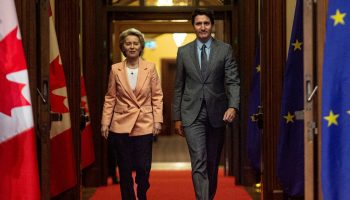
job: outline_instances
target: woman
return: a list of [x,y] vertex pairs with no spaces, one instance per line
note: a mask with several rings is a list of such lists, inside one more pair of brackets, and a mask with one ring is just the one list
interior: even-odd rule
[[137,196],[139,200],[147,200],[146,193],[150,186],[149,181],[149,177],[151,166],[153,136],[158,135],[161,130],[161,124],[163,121],[163,95],[159,79],[154,64],[143,60],[140,56],[145,46],[143,33],[133,28],[124,31],[120,35],[120,42],[119,46],[126,59],[122,62],[112,65],[109,80],[108,89],[105,97],[101,125],[101,130],[102,136],[109,140],[117,153],[117,162],[119,169],[121,194],[123,200],[136,200],[133,183],[132,170],[136,169]]

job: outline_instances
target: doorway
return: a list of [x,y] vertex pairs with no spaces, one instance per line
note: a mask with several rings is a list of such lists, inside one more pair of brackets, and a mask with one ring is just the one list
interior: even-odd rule
[[[119,62],[123,59],[119,47],[119,34],[123,31],[129,28],[135,28],[141,31],[146,36],[155,40],[162,35],[169,34],[173,35],[178,33],[187,34],[193,34],[191,40],[186,42],[191,42],[195,37],[190,19],[193,7],[163,7],[153,8],[147,7],[136,9],[135,8],[126,10],[122,8],[114,7],[110,9],[108,21],[109,29],[109,35],[108,39],[109,49],[109,64]],[[172,100],[176,67],[176,56],[177,48],[187,43],[184,42],[180,45],[173,45],[173,39],[169,39],[165,42],[158,45],[166,51],[170,51],[174,52],[173,56],[160,58],[160,61],[153,61],[149,56],[146,60],[156,63],[156,67],[161,79],[164,96],[164,123],[162,135],[158,136],[153,148],[153,163],[167,163],[168,166],[175,163],[188,163],[185,167],[189,168],[189,157],[187,146],[185,139],[174,134],[174,129],[172,119]],[[215,38],[225,42],[232,43],[234,37],[231,33],[233,32],[232,23],[232,10],[224,7],[220,8],[216,7],[215,12],[216,19],[215,22],[215,28],[213,32]],[[145,49],[143,56],[147,56],[147,49]],[[152,49],[153,53],[157,50]]]
[[174,86],[176,70],[176,60],[174,59],[162,59],[161,64],[162,62],[162,66],[161,75],[162,79],[163,99],[164,105],[163,112],[164,122],[163,120],[162,134],[165,135],[174,135],[174,126],[172,116],[172,99],[174,92]]

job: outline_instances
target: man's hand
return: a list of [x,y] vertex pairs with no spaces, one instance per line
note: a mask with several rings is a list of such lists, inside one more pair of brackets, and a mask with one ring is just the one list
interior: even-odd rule
[[228,108],[225,113],[223,119],[225,122],[230,123],[236,118],[236,110],[233,108]]
[[161,123],[157,122],[155,122],[153,126],[153,135],[155,136],[161,133],[162,126]]
[[183,137],[184,137],[184,131],[182,126],[182,122],[180,121],[175,121],[175,125],[174,123],[175,129],[175,134],[179,135]]
[[108,138],[109,130],[107,125],[102,125],[101,128],[101,134],[106,140]]

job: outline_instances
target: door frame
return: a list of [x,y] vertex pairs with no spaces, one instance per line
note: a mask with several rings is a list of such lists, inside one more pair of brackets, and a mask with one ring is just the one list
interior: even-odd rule
[[[119,21],[125,21],[133,23],[133,26],[138,27],[141,32],[146,33],[156,33],[154,26],[159,26],[155,23],[149,22],[148,26],[142,25],[135,23],[135,20],[142,20],[144,25],[146,20],[189,20],[185,24],[184,32],[193,32],[190,18],[192,13],[195,8],[200,8],[197,6],[182,6],[160,7],[151,7],[113,6],[107,6],[107,51],[108,59],[107,72],[109,72],[111,64],[120,61],[120,53],[113,51],[120,48],[115,48],[114,44],[118,44],[116,41],[119,35],[121,29],[117,32],[115,32],[113,24]],[[225,151],[225,175],[235,175],[237,178],[236,183],[239,184],[242,182],[244,170],[245,166],[240,165],[245,161],[242,154],[244,147],[244,138],[237,135],[241,135],[240,126],[238,125],[242,122],[238,121],[233,126],[229,126],[228,134],[226,134]],[[209,6],[204,8],[212,9],[215,13],[215,20],[223,20],[222,27],[222,34],[218,35],[220,37],[219,39],[232,45],[235,54],[238,54],[238,10],[236,6],[229,6]],[[174,33],[180,31],[174,26],[170,26],[168,21],[168,24],[163,24],[164,28],[159,30],[166,30],[171,33],[170,30]]]
[[[163,124],[165,127],[163,126],[163,135],[174,135],[175,133],[174,127],[174,123],[171,123],[172,119],[172,111],[171,104],[169,109],[166,109],[165,103],[163,107],[164,111],[163,114],[165,115],[163,116],[164,120]],[[170,69],[171,65],[176,65],[176,59],[171,59],[163,58],[165,59],[161,59],[161,64],[162,68],[161,73],[163,93],[164,93],[164,98],[166,95],[166,93],[164,89],[166,87],[163,87],[167,84],[164,80],[165,74],[170,71],[172,70]],[[166,121],[167,120],[169,120],[170,117],[170,119],[171,120],[169,125]],[[163,100],[164,104],[165,102],[165,97]],[[169,101],[172,102],[172,100]],[[168,115],[169,117],[167,117]],[[170,70],[167,70],[168,69]]]

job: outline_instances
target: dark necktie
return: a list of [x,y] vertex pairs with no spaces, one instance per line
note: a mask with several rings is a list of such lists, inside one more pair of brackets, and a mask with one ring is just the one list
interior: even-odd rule
[[208,62],[207,55],[205,49],[206,49],[206,45],[204,44],[203,43],[201,50],[201,72],[203,77],[205,77],[206,71],[208,67]]

